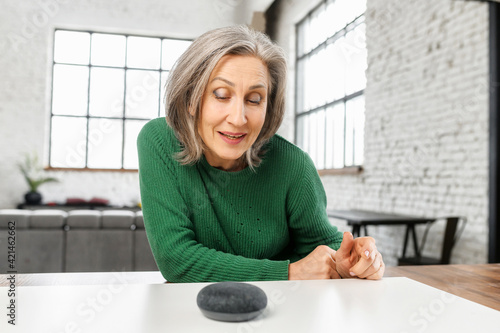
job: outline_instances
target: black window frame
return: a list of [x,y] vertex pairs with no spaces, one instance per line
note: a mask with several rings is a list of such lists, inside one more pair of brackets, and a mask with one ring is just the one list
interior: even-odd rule
[[[316,53],[322,49],[326,49],[326,47],[340,38],[346,36],[346,34],[365,22],[366,11],[358,16],[332,35],[328,36],[325,40],[308,52],[300,55],[300,26],[312,18],[319,8],[324,7],[324,11],[331,1],[324,0],[309,11],[305,17],[295,24],[295,80],[294,85],[295,95],[294,106],[295,104],[294,117],[294,142],[298,145],[298,127],[300,118],[318,112],[325,112],[325,118],[327,109],[337,104],[342,103],[344,107],[344,131],[343,167],[339,168],[318,168],[319,174],[355,174],[363,170],[362,165],[355,165],[355,133],[353,133],[352,153],[353,165],[346,165],[346,103],[360,96],[364,96],[365,88],[354,92],[332,101],[315,107],[308,110],[299,110],[298,97],[300,93],[298,90],[299,84],[299,61]],[[326,122],[325,123],[325,132],[324,139],[325,141],[323,154],[326,162],[327,145]],[[363,153],[363,161],[364,159],[364,151]]]
[[[159,76],[158,88],[159,90],[158,109],[157,116],[160,117],[162,112],[161,108],[162,104],[163,89],[162,84],[162,73],[169,73],[171,69],[166,70],[162,68],[163,50],[163,40],[172,40],[193,42],[192,39],[170,37],[153,35],[146,35],[103,31],[60,28],[55,28],[53,32],[51,80],[50,103],[49,138],[48,157],[48,166],[45,170],[65,170],[88,171],[110,171],[137,172],[138,168],[124,168],[125,153],[126,121],[148,121],[152,118],[126,117],[127,101],[127,73],[129,70],[151,72],[158,72]],[[54,117],[82,118],[86,118],[86,132],[85,163],[84,167],[61,167],[52,165],[52,123]],[[86,115],[62,115],[53,113],[54,87],[54,69],[56,65],[65,65],[87,67],[88,71]],[[89,125],[91,119],[99,119],[122,120],[121,167],[122,168],[96,168],[88,166],[89,134]],[[90,115],[90,84],[92,68],[124,69],[124,78],[123,105],[121,117],[117,116],[98,116]],[[55,36],[58,31],[62,31],[88,33],[90,35],[89,50],[89,59],[88,64],[82,64],[59,62],[55,62]],[[91,63],[92,49],[92,34],[100,34],[121,36],[125,36],[125,61],[123,66],[96,65]],[[127,66],[128,37],[152,38],[160,40],[160,65],[158,69],[154,69],[142,67],[131,67]]]

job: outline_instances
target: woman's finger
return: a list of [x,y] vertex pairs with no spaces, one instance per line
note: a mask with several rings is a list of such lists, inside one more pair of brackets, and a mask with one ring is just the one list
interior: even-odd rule
[[372,253],[377,250],[375,243],[375,240],[371,237],[360,237],[355,239],[354,244],[354,249],[356,252],[360,257],[369,258]]
[[367,278],[367,277],[372,275],[379,271],[380,267],[382,263],[382,259],[380,254],[377,250],[377,252],[375,252],[375,258],[372,264],[362,273],[357,276],[360,278]]
[[381,257],[381,261],[379,269],[374,273],[366,277],[366,279],[373,280],[378,280],[382,278],[384,274],[385,270],[385,265]]
[[358,261],[355,265],[351,267],[350,271],[350,275],[354,277],[359,277],[372,265],[375,260],[377,251],[370,251],[372,252],[368,254],[368,258],[365,253],[361,254],[358,253],[359,257]]

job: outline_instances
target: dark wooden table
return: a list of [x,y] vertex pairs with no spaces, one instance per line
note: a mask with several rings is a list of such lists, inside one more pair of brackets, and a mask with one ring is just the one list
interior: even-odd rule
[[420,224],[425,224],[433,222],[437,219],[433,218],[428,218],[405,215],[361,210],[327,210],[328,217],[346,220],[348,225],[352,226],[352,232],[355,237],[359,237],[362,226],[366,237],[368,235],[367,226],[374,225],[386,225],[390,226],[399,225],[405,225],[406,227],[405,239],[404,240],[402,257],[405,258],[409,238],[411,233],[416,257],[420,256],[420,250],[418,244],[415,228],[415,225]]
[[406,277],[436,288],[464,298],[500,311],[500,264],[480,264],[476,265],[446,265],[386,267],[385,277]]

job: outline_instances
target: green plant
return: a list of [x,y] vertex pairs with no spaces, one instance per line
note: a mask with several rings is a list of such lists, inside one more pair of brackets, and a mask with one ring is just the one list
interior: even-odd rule
[[43,167],[39,164],[38,157],[36,153],[31,156],[28,154],[25,155],[25,159],[23,163],[18,164],[20,170],[27,182],[29,186],[31,192],[37,192],[38,188],[43,184],[49,182],[58,182],[58,179],[51,177],[42,177]]

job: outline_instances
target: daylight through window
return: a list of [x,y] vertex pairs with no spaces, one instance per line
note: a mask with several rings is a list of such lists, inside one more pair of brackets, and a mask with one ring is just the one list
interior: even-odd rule
[[296,70],[296,98],[295,137],[296,143],[310,155],[318,169],[336,169],[363,164],[364,137],[364,91],[366,84],[365,72],[367,65],[366,53],[364,13],[366,9],[366,0],[338,0],[323,2],[296,25],[297,37]]
[[164,115],[163,90],[169,71],[177,59],[191,43],[191,41],[173,39],[80,31],[56,30],[54,36],[54,49],[49,166],[55,168],[123,169],[137,169],[138,165],[136,146],[136,138],[143,125],[151,119]]

